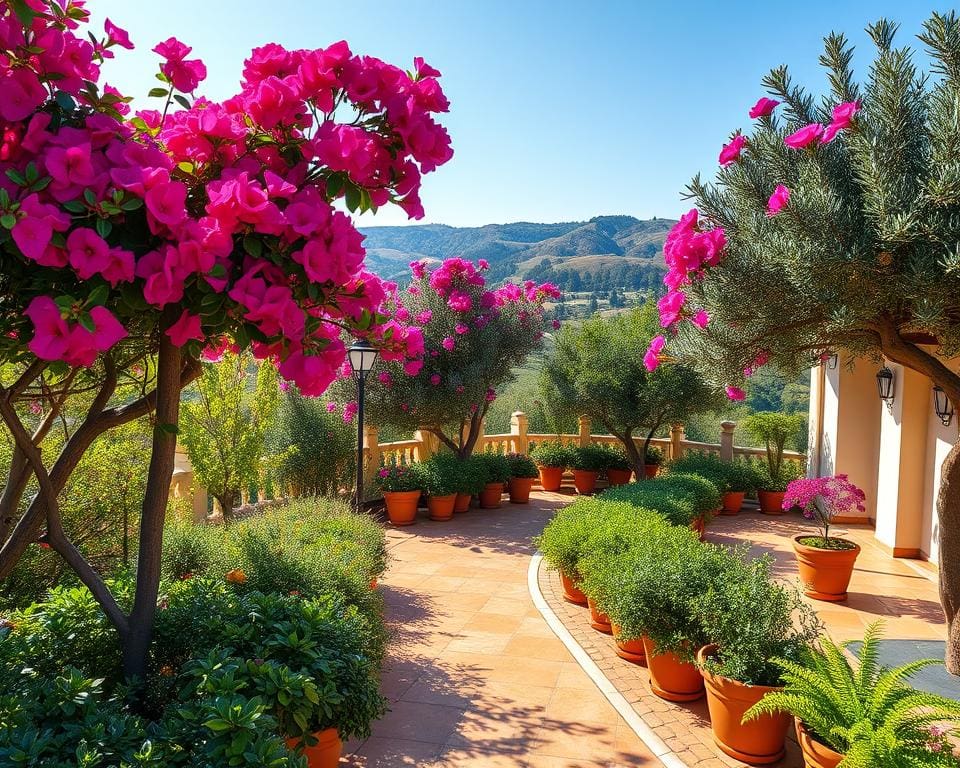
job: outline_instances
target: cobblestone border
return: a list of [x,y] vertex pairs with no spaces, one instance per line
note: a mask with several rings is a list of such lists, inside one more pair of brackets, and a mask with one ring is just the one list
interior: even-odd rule
[[553,632],[561,641],[605,697],[646,746],[658,759],[665,768],[691,768],[679,758],[640,716],[572,635],[544,598],[539,585],[539,575],[542,555],[538,553],[531,558],[528,570],[528,588],[533,602]]

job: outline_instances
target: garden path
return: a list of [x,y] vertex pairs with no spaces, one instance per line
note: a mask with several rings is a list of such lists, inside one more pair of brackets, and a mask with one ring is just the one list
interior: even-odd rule
[[532,542],[556,509],[572,500],[560,494],[536,493],[530,505],[507,505],[498,510],[472,510],[447,523],[429,521],[422,513],[415,526],[388,530],[391,565],[380,583],[386,603],[386,617],[394,636],[383,679],[383,689],[392,710],[373,726],[373,735],[366,742],[346,744],[342,764],[359,768],[394,768],[413,765],[423,768],[516,768],[658,768],[661,764],[624,721],[550,629],[532,601],[527,584],[528,567],[535,550]]

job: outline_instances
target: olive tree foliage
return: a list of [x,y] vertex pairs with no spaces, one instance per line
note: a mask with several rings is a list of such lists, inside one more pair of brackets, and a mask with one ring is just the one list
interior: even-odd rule
[[[782,103],[775,112],[756,121],[738,161],[720,169],[713,184],[696,177],[687,188],[707,224],[725,229],[727,244],[721,263],[684,288],[688,302],[709,312],[710,323],[703,333],[685,324],[679,335],[681,348],[719,383],[735,383],[760,357],[784,370],[797,370],[838,349],[893,361],[926,375],[960,407],[960,377],[943,361],[960,353],[960,23],[953,12],[931,16],[918,38],[930,55],[930,72],[919,71],[911,47],[897,45],[896,25],[882,19],[866,29],[877,50],[864,78],[857,80],[851,67],[853,48],[841,33],[827,36],[822,61],[831,90],[818,98],[793,82],[785,65],[772,70],[762,82],[768,94]],[[943,465],[939,503],[942,600],[948,623],[947,665],[955,675],[960,669],[960,444],[956,445]],[[830,123],[832,106],[859,101],[859,109],[850,125],[829,143],[815,142],[802,150],[786,147],[783,138],[810,123]],[[768,216],[768,200],[779,184],[789,188],[789,202],[777,213]]]
[[[541,378],[542,398],[558,410],[587,415],[622,443],[639,476],[643,477],[644,459],[651,440],[662,426],[684,422],[690,415],[710,410],[720,404],[717,393],[690,367],[681,364],[661,366],[651,373],[646,369],[642,356],[647,340],[658,331],[656,307],[650,302],[642,306],[610,317],[594,316],[578,326],[567,324],[558,335],[552,354],[545,361]],[[639,450],[633,438],[637,432],[644,436],[643,450]]]
[[[250,354],[225,354],[218,363],[205,363],[203,371],[195,386],[196,399],[184,403],[181,409],[180,437],[194,470],[196,479],[217,501],[225,519],[231,517],[241,489],[259,478],[262,460],[266,449],[266,435],[279,403],[278,377],[274,366],[254,363]],[[250,387],[251,373],[256,382]]]

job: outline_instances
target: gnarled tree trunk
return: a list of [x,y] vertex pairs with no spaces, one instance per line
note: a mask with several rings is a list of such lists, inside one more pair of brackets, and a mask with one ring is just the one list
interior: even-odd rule
[[960,441],[951,450],[942,466],[940,488],[937,503],[939,526],[939,549],[940,597],[947,624],[945,663],[948,671],[955,675],[960,675]]

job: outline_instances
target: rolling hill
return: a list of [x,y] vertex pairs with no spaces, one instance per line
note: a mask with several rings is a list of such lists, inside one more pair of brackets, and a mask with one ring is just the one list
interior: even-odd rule
[[437,224],[393,227],[363,227],[368,265],[382,277],[404,280],[408,274],[407,263],[420,259],[440,259],[456,256],[477,260],[483,258],[491,263],[491,277],[496,280],[510,278],[550,280],[566,290],[606,291],[615,288],[631,290],[658,288],[664,271],[663,242],[674,221],[667,219],[640,220],[630,216],[599,216],[583,222],[567,222],[548,224],[521,222],[464,228]]

